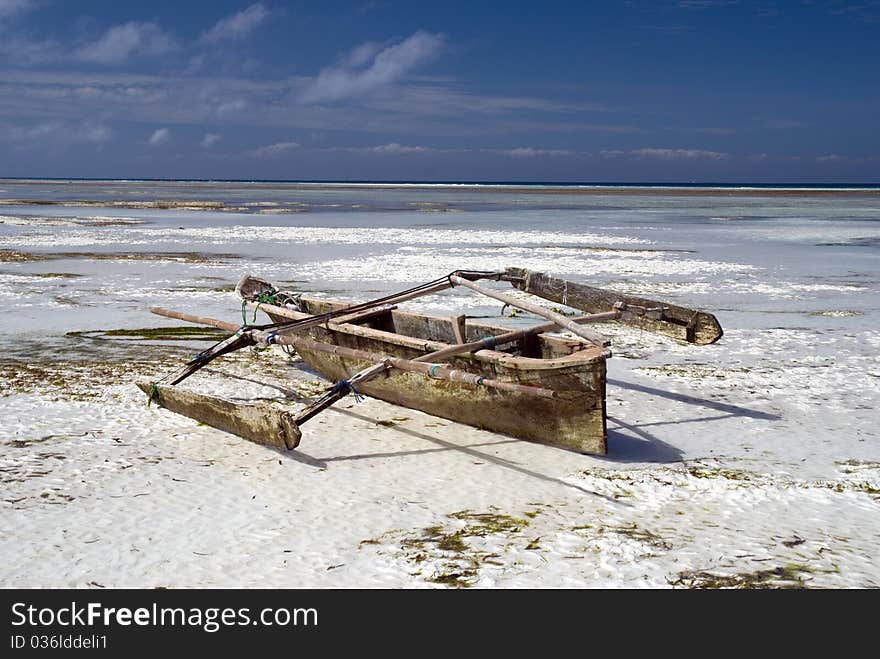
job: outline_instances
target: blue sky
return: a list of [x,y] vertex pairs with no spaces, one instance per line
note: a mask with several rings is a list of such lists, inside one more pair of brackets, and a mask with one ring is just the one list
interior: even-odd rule
[[703,0],[608,2],[325,2],[155,0],[145,3],[94,0],[0,0],[0,176],[388,180],[880,182],[880,0],[791,2]]

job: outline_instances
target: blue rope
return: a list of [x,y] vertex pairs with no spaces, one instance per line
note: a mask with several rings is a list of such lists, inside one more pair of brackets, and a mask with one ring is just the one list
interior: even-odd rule
[[331,393],[341,393],[343,394],[350,391],[356,402],[357,403],[362,403],[364,396],[358,392],[353,383],[346,379],[342,379],[334,385],[335,386],[331,389]]
[[429,376],[432,378],[436,378],[436,375],[435,370],[441,367],[441,365],[439,364],[434,364],[429,370]]

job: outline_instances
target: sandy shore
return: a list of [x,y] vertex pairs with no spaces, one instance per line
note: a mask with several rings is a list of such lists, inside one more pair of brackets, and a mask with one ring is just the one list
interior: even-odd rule
[[[717,200],[668,203],[665,197],[594,209],[591,202],[566,211],[512,207],[506,190],[486,208],[453,214],[335,212],[270,219],[258,215],[156,208],[88,210],[88,217],[112,217],[125,222],[92,222],[70,207],[51,215],[60,221],[44,225],[30,208],[0,205],[0,214],[17,220],[0,226],[0,267],[0,296],[6,309],[0,335],[0,482],[0,585],[8,587],[713,587],[880,587],[880,443],[875,418],[880,399],[880,268],[875,254],[880,211],[871,200]],[[161,340],[143,329],[172,324],[147,313],[149,305],[194,309],[235,322],[242,312],[229,290],[245,270],[312,294],[362,300],[463,267],[490,269],[509,265],[546,270],[592,283],[711,310],[725,326],[722,342],[699,348],[628,328],[602,328],[613,337],[608,390],[609,456],[594,457],[516,440],[370,399],[360,404],[349,399],[305,425],[301,448],[291,453],[268,450],[148,405],[133,381],[167,373],[213,338],[177,335]],[[275,349],[223,359],[185,385],[236,400],[269,400],[296,408],[328,384]],[[530,319],[500,317],[500,307],[456,292],[424,299],[412,308],[522,325]],[[392,206],[420,202],[408,193],[388,192]],[[240,203],[293,202],[254,194]],[[360,200],[319,198],[320,203],[360,204]],[[461,201],[452,191],[439,201],[452,206]]]

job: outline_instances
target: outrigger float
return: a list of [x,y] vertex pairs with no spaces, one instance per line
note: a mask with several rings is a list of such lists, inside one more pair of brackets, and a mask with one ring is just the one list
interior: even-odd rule
[[[360,304],[345,303],[282,292],[268,282],[246,275],[235,288],[244,305],[265,312],[272,322],[264,325],[244,325],[158,308],[150,310],[159,315],[229,331],[231,336],[195,356],[180,370],[154,383],[142,382],[137,385],[162,407],[260,444],[292,450],[301,443],[301,425],[349,394],[365,395],[469,425],[522,439],[591,454],[607,453],[606,404],[606,359],[611,356],[610,339],[584,326],[596,322],[617,322],[699,345],[714,343],[722,336],[722,328],[713,314],[581,284],[524,269],[510,268],[502,272],[460,271],[405,291]],[[273,345],[294,349],[309,366],[335,385],[299,412],[264,403],[240,404],[174,386],[218,357],[246,347]],[[473,322],[463,316],[445,317],[399,310],[398,303],[458,286],[467,288],[548,320],[525,330]],[[522,291],[587,313],[572,317],[474,282],[482,280],[505,281]],[[574,336],[560,336],[562,330]]]

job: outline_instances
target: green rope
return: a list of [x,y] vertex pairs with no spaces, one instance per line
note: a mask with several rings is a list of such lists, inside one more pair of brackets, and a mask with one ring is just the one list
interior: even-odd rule
[[148,395],[147,407],[151,407],[151,403],[152,403],[154,399],[158,402],[159,391],[158,390],[158,386],[156,382],[151,384],[150,391]]
[[[268,304],[277,305],[279,301],[279,291],[273,289],[273,291],[259,294],[255,298],[249,301],[256,302],[251,323],[256,323],[257,313],[261,304],[265,303]],[[246,312],[247,304],[248,300],[242,300],[242,316],[243,326],[248,324]]]

